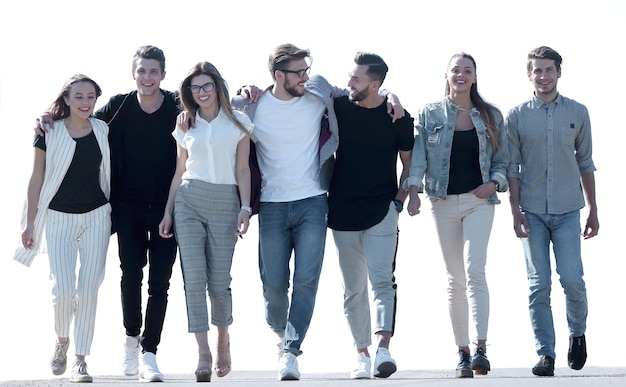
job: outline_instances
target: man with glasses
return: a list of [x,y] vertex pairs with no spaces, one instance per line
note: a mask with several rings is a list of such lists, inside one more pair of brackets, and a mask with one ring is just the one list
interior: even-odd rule
[[[338,144],[338,127],[333,108],[333,98],[347,94],[347,91],[333,87],[320,76],[309,77],[311,60],[309,51],[290,44],[275,47],[269,58],[269,69],[274,82],[255,104],[242,97],[234,97],[233,106],[246,112],[253,121],[257,138],[256,153],[262,180],[259,214],[259,264],[266,307],[266,319],[271,328],[279,337],[279,351],[278,380],[298,380],[300,376],[296,357],[302,353],[300,348],[309,327],[314,307],[325,247],[328,209],[327,194]],[[289,301],[290,271],[290,259],[293,251],[294,267],[292,297]],[[394,109],[403,113],[403,109]]]

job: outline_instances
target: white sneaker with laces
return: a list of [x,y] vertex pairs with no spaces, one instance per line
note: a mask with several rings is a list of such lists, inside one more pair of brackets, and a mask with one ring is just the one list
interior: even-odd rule
[[77,360],[74,364],[71,371],[71,375],[69,381],[72,383],[93,383],[93,377],[87,373],[87,365],[85,361]]
[[300,380],[300,373],[298,369],[298,364],[296,355],[292,353],[288,352],[284,352],[281,357],[279,361],[278,368],[278,375],[277,379],[280,381],[293,380]]
[[141,357],[141,363],[139,367],[139,380],[143,382],[163,382],[164,378],[163,374],[159,371],[158,366],[156,360],[156,354],[149,352],[144,352]]
[[387,348],[380,347],[377,352],[375,360],[374,371],[374,377],[381,378],[387,378],[392,374],[396,372],[397,368],[395,360],[391,357],[390,353]]
[[124,354],[123,371],[124,375],[129,376],[133,376],[138,374],[139,358],[139,354],[141,349],[140,342],[140,337],[127,336],[124,347]]
[[357,363],[355,369],[351,371],[350,376],[351,379],[371,379],[371,361],[369,357],[363,352],[359,352],[358,357]]

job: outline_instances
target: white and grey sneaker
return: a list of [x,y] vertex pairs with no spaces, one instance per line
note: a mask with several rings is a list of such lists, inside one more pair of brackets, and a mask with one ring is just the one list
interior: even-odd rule
[[139,358],[139,354],[141,349],[140,342],[140,337],[127,336],[125,341],[124,350],[123,373],[127,376],[133,376],[138,374]]
[[397,368],[395,360],[391,357],[390,353],[387,348],[380,347],[377,352],[375,360],[374,371],[374,377],[381,378],[386,378],[395,373]]
[[141,357],[141,363],[139,367],[139,380],[143,382],[164,382],[164,375],[160,372],[156,361],[156,357],[154,353],[148,352],[144,352]]
[[369,357],[363,352],[359,352],[357,362],[355,369],[351,371],[350,376],[351,379],[371,379],[371,361]]
[[61,375],[65,373],[67,364],[67,353],[69,346],[69,338],[68,341],[64,343],[55,342],[55,347],[54,354],[51,360],[50,364],[53,375]]
[[74,364],[72,368],[71,375],[69,381],[72,383],[93,383],[93,377],[88,373],[87,369],[87,365],[85,361],[77,360]]
[[296,355],[290,352],[284,352],[279,360],[278,369],[278,375],[277,379],[280,381],[293,380],[300,380],[300,373],[298,369],[298,364]]

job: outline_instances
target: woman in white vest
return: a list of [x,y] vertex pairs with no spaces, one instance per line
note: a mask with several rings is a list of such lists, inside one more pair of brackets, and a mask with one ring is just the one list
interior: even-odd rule
[[[54,122],[54,129],[42,136],[37,136],[34,143],[34,165],[28,188],[26,205],[22,221],[23,231],[21,241],[14,258],[29,267],[37,254],[48,252],[57,340],[51,364],[52,374],[61,375],[66,371],[70,324],[74,322],[75,359],[69,382],[92,382],[92,377],[88,374],[84,356],[89,355],[94,333],[98,289],[104,278],[106,257],[111,228],[109,197],[110,187],[110,158],[107,123],[91,117],[97,99],[101,94],[101,89],[93,80],[79,73],[68,80],[49,109]],[[76,265],[80,258],[80,268],[76,279]]]

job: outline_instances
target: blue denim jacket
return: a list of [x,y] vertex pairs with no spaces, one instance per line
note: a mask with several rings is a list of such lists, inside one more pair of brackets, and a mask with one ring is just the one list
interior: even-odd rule
[[[447,189],[449,181],[449,164],[456,119],[457,107],[447,96],[444,100],[426,105],[422,108],[419,114],[409,176],[404,183],[404,188],[408,189],[411,185],[417,186],[422,193],[425,188],[428,197],[433,198],[445,199],[447,195]],[[508,188],[508,183],[506,177],[506,170],[509,160],[507,141],[503,117],[500,111],[494,108],[493,112],[496,123],[498,139],[498,148],[494,151],[486,126],[479,113],[476,109],[471,110],[470,115],[478,136],[479,150],[479,161],[483,183],[494,180],[498,182],[498,192],[505,192]],[[488,199],[489,203],[496,204],[500,203],[495,191]]]

